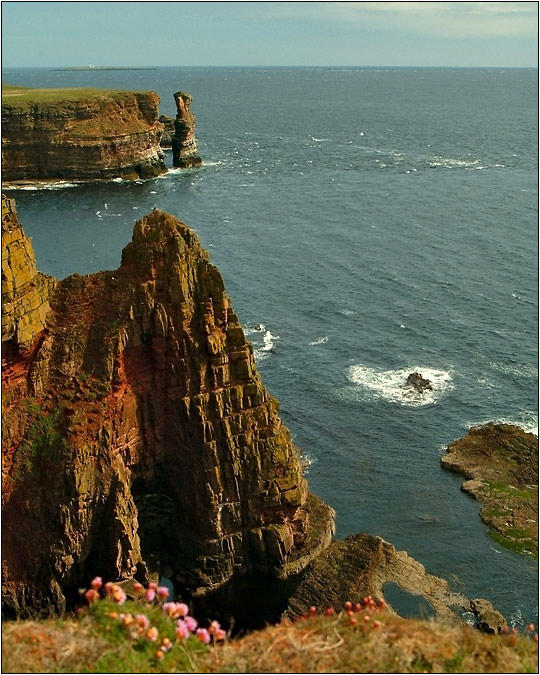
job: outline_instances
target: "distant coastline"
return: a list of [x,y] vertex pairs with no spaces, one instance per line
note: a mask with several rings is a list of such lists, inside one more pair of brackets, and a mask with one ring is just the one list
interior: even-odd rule
[[57,68],[52,69],[58,71],[93,71],[91,70],[100,71],[125,71],[148,70],[158,70],[154,67],[150,67],[112,66],[113,67],[105,66],[94,66],[90,65],[88,66],[73,67]]

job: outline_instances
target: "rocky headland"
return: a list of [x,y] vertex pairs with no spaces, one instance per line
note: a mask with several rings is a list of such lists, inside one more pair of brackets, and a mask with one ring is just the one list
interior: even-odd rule
[[[37,274],[31,246],[17,218],[14,201],[2,197],[3,346],[2,581],[4,618],[56,615],[79,602],[78,590],[97,574],[122,583],[128,594],[135,579],[143,583],[167,576],[185,601],[193,603],[198,613],[245,626],[274,621],[285,613],[295,616],[307,607],[355,601],[366,595],[385,597],[385,583],[395,583],[409,593],[424,596],[440,619],[458,622],[458,611],[474,610],[481,625],[490,606],[475,610],[467,599],[451,593],[445,581],[427,574],[421,565],[379,538],[361,534],[333,542],[334,511],[309,491],[302,472],[301,457],[279,415],[278,402],[267,392],[256,369],[252,349],[227,296],[222,279],[192,230],[171,215],[155,210],[135,224],[132,242],[125,247],[119,270],[57,280]],[[505,620],[494,610],[489,630],[499,631]]]
[[[2,170],[4,185],[44,181],[71,180],[98,180],[151,178],[167,171],[160,142],[165,128],[159,117],[159,98],[157,93],[83,89],[28,89],[5,85],[2,89]],[[189,110],[190,94],[183,94],[176,123],[176,152],[179,159],[175,166],[187,167],[200,165],[194,132],[195,117]]]
[[443,468],[462,474],[466,479],[460,488],[481,503],[480,518],[489,526],[491,536],[501,544],[517,552],[538,556],[538,437],[514,425],[489,423],[483,426],[471,428],[466,436],[450,444],[447,449],[447,454],[440,459]]

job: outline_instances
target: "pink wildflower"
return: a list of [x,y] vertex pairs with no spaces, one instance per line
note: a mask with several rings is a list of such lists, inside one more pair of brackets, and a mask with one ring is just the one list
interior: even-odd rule
[[352,603],[350,601],[346,601],[344,606],[347,611],[351,611],[352,609]]
[[169,590],[167,587],[161,586],[157,588],[157,594],[160,598],[165,599],[169,596]]
[[139,593],[140,593],[144,590],[144,586],[138,582],[135,582],[133,586],[133,588],[134,592]]
[[214,640],[219,641],[221,641],[225,640],[226,636],[226,632],[221,627],[214,632]]
[[145,600],[148,602],[153,602],[156,596],[156,593],[154,589],[148,588],[146,591],[145,596]]
[[197,639],[205,644],[207,644],[211,641],[211,637],[207,629],[203,628],[197,628],[196,633]]
[[218,621],[214,620],[210,624],[208,631],[211,635],[215,634],[221,627]]
[[375,628],[376,629],[381,627],[382,625],[380,621],[377,620],[373,622],[373,628]]
[[157,650],[155,654],[155,658],[158,660],[161,660],[164,656],[164,652],[161,650]]
[[90,589],[85,592],[84,596],[88,603],[91,604],[99,600],[99,594],[97,590],[93,589]]
[[109,596],[111,595],[114,587],[114,584],[110,581],[106,583],[104,587],[106,595]]
[[127,627],[128,626],[132,624],[134,620],[132,615],[129,613],[125,614],[121,614],[120,613],[119,618],[122,624]]
[[150,621],[146,615],[142,614],[138,614],[135,618],[135,621],[139,627],[143,630],[147,630],[148,629],[150,625]]
[[334,610],[333,607],[329,607],[326,611],[326,615],[329,616],[333,615],[334,614]]
[[175,616],[177,612],[177,603],[173,602],[167,602],[165,603],[164,603],[162,608],[164,613],[168,615],[171,618],[175,618]]
[[173,645],[169,638],[168,637],[164,637],[161,644],[161,650],[165,652],[171,649],[172,649]]
[[158,587],[157,583],[153,582],[150,582],[148,585],[148,589],[152,590],[157,591]]
[[150,641],[154,642],[157,640],[158,636],[158,630],[156,627],[152,626],[146,631],[145,636]]
[[363,620],[364,620],[365,623],[368,623],[370,621],[371,617],[369,615],[365,615]]
[[529,623],[531,624],[528,624],[528,630],[532,632],[533,631],[535,630],[535,625],[533,623]]
[[311,606],[309,612],[310,616],[314,616],[316,614],[317,610],[318,609],[314,606]]
[[192,617],[188,615],[184,616],[184,621],[187,627],[190,632],[195,632],[196,628],[197,628],[198,624],[197,620]]
[[184,617],[188,615],[189,613],[189,607],[184,603],[178,603],[176,604],[177,608],[177,612],[180,617]]
[[119,586],[115,586],[112,593],[112,598],[118,605],[124,604],[127,598],[126,594]]
[[92,589],[97,590],[101,588],[103,584],[102,579],[101,577],[97,576],[91,581],[91,585]]
[[177,626],[175,632],[178,639],[183,640],[188,639],[190,635],[190,632],[188,628],[183,620],[179,620],[177,624]]

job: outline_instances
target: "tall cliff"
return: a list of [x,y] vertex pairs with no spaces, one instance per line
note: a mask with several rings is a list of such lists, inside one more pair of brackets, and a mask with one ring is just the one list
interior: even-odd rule
[[[193,597],[204,597],[220,588],[233,598],[236,586],[267,578],[269,583],[285,583],[330,544],[334,512],[307,491],[297,451],[279,417],[277,401],[267,393],[256,370],[252,350],[227,297],[219,271],[211,263],[193,231],[172,216],[156,210],[135,224],[132,242],[124,249],[119,270],[69,278],[48,285],[50,310],[43,328],[46,294],[30,335],[8,330],[3,373],[3,519],[2,523],[3,601],[5,616],[29,616],[61,611],[93,573],[112,579],[146,578],[166,565],[177,584]],[[8,303],[5,319],[8,325],[22,322]],[[14,210],[9,211],[10,223],[15,227]],[[34,270],[30,252],[25,263]],[[7,269],[14,268],[8,251]]]
[[174,94],[174,97],[177,109],[177,114],[174,123],[174,133],[171,139],[171,143],[173,154],[173,164],[175,167],[186,168],[196,167],[202,165],[202,161],[199,156],[195,136],[195,116],[190,112],[190,108],[192,101],[192,96],[184,92],[180,91]]
[[52,179],[79,179],[146,178],[158,175],[166,170],[160,143],[163,126],[158,120],[159,97],[153,92],[130,92],[83,89],[37,90],[6,87],[2,94],[2,172],[4,182]]

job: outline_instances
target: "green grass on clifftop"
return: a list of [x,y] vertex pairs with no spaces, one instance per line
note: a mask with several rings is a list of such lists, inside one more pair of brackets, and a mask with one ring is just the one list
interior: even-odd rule
[[[175,635],[175,623],[165,617],[159,606],[146,606],[129,601],[120,607],[108,601],[100,601],[83,611],[79,619],[48,620],[40,622],[22,621],[2,624],[2,673],[121,673],[393,673],[538,673],[538,654],[536,636],[531,626],[528,634],[485,635],[470,627],[449,627],[433,622],[399,618],[384,611],[366,609],[320,614],[313,608],[312,615],[293,622],[287,621],[244,636],[206,645],[193,636],[179,641]],[[141,618],[143,613],[153,627],[135,638],[133,627]],[[168,639],[168,650],[162,647]]]
[[16,85],[2,84],[2,105],[8,104],[13,105],[29,103],[46,103],[51,104],[95,98],[111,98],[128,92],[119,90],[109,89],[77,88],[29,88],[21,87]]

